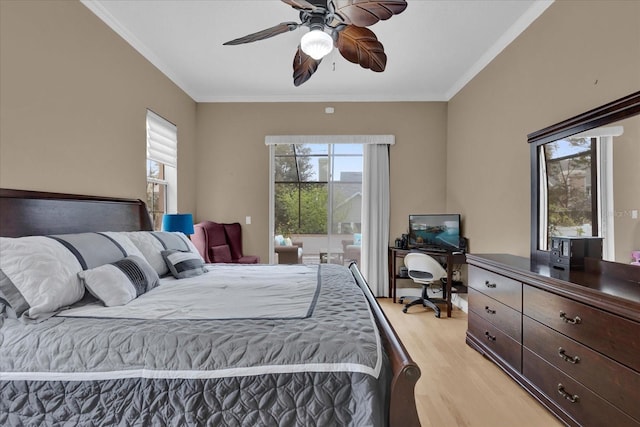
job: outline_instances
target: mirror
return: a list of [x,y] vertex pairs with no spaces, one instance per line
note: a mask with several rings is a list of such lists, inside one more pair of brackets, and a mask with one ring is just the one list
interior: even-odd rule
[[628,264],[635,260],[632,251],[640,251],[640,91],[628,96],[528,135],[531,157],[531,258],[548,259],[550,236],[603,236],[603,259]]

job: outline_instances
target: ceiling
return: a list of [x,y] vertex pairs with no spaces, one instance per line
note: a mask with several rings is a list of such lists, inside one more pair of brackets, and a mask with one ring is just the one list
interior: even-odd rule
[[299,22],[297,10],[278,0],[80,0],[93,12],[197,102],[410,101],[447,101],[453,96],[548,7],[553,0],[407,0],[408,8],[402,13],[369,27],[384,46],[388,58],[386,70],[379,74],[344,60],[336,49],[325,58],[309,81],[298,87],[293,86],[293,58],[301,37],[307,29],[303,28],[265,40],[236,46],[223,46],[224,42],[288,21]]

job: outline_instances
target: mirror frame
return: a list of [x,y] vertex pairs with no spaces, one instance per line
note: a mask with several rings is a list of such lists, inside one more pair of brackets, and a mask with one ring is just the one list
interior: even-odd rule
[[538,249],[539,231],[539,178],[538,174],[539,166],[538,147],[545,144],[582,132],[632,117],[640,113],[640,91],[639,91],[553,125],[527,135],[530,146],[531,181],[531,233],[530,238],[531,258],[540,261],[548,261],[549,251]]

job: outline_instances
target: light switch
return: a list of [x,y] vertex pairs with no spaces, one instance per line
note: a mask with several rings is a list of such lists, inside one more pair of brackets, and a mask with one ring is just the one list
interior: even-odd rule
[[638,219],[638,210],[632,210],[631,213],[631,218],[634,219]]
[[247,225],[251,224],[251,216],[246,216],[245,223]]

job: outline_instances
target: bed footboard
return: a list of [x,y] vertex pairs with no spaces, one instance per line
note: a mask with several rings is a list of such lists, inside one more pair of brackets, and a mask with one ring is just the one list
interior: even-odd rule
[[358,269],[356,264],[352,263],[349,268],[356,280],[363,290],[368,300],[382,336],[384,346],[389,357],[392,371],[392,378],[390,386],[389,418],[388,426],[399,427],[420,426],[415,399],[415,385],[421,375],[418,365],[413,361],[370,290],[368,285]]

